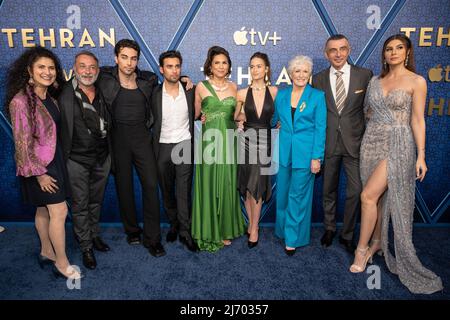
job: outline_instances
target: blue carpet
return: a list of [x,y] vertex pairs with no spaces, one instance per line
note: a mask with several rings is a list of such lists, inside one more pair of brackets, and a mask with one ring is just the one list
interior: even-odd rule
[[[413,295],[400,282],[397,276],[388,271],[382,257],[376,256],[373,263],[380,268],[381,289],[369,289],[366,284],[370,274],[351,274],[348,270],[353,258],[338,243],[337,238],[331,247],[325,249],[320,246],[321,228],[313,228],[311,245],[298,250],[292,258],[285,255],[282,241],[275,237],[271,227],[261,228],[259,245],[250,251],[247,247],[247,237],[242,237],[233,241],[232,245],[214,254],[203,252],[196,254],[189,252],[178,242],[168,244],[163,241],[167,255],[160,258],[153,258],[143,246],[128,246],[121,228],[103,225],[103,237],[112,249],[109,253],[96,252],[98,266],[95,271],[85,270],[70,227],[67,227],[67,242],[68,254],[72,263],[80,266],[87,276],[81,280],[81,290],[68,290],[65,280],[53,278],[50,268],[41,271],[37,263],[38,239],[33,225],[14,225],[9,225],[6,232],[0,234],[1,257],[0,262],[0,299],[133,299],[234,300],[280,300],[363,299],[368,300],[391,299],[450,299],[449,287],[450,281],[450,228],[414,228],[414,241],[418,255],[423,264],[438,274],[444,283],[444,291],[430,295]],[[163,228],[163,240],[168,229]]]

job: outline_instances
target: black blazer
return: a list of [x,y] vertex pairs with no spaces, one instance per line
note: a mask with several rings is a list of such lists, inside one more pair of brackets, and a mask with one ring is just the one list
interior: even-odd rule
[[[162,84],[161,84],[155,88],[152,95],[151,111],[152,110],[154,121],[152,129],[153,137],[153,147],[156,159],[158,158],[159,150],[159,141],[161,133],[162,119]],[[187,103],[189,115],[189,128],[191,135],[191,140],[192,146],[194,141],[194,122],[195,110],[194,106],[195,96],[195,87],[187,91],[183,85],[185,92]]]
[[[96,83],[101,90],[105,101],[111,114],[113,114],[112,109],[112,105],[120,89],[120,82],[118,74],[118,66],[113,67],[101,67],[99,77]],[[138,89],[142,92],[146,100],[146,125],[149,129],[152,125],[154,120],[150,108],[152,92],[158,84],[158,78],[153,72],[147,71],[142,71],[136,68],[136,73],[137,75],[136,80]]]
[[[66,161],[69,157],[72,149],[72,145],[74,121],[74,108],[81,108],[80,101],[76,98],[72,83],[72,79],[71,79],[65,83],[61,92],[58,98],[58,103],[61,113],[61,138],[64,157]],[[96,89],[96,95],[101,106],[101,108],[105,108],[105,115],[108,126],[106,129],[107,131],[107,135],[108,149],[111,150],[111,139],[110,135],[111,123],[111,117],[102,94],[98,87]]]
[[312,83],[313,87],[324,91],[326,96],[327,112],[327,125],[326,136],[325,157],[328,158],[333,155],[336,145],[338,133],[340,132],[344,144],[347,150],[352,157],[359,158],[360,145],[365,129],[365,125],[363,107],[367,87],[373,75],[371,70],[351,65],[350,74],[350,81],[349,88],[345,102],[345,105],[340,114],[338,113],[331,88],[329,73],[330,67],[313,76]]

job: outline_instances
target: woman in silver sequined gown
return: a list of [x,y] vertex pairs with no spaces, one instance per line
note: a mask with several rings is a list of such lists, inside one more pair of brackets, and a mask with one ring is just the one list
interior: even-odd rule
[[[412,292],[427,294],[442,290],[442,281],[437,275],[423,266],[417,257],[412,240],[413,217],[416,179],[422,181],[427,170],[425,160],[425,130],[424,111],[426,95],[426,80],[414,73],[413,49],[410,40],[402,34],[392,36],[385,41],[382,53],[383,69],[381,75],[372,78],[366,95],[365,112],[368,121],[361,147],[360,166],[362,183],[364,187],[361,196],[362,211],[360,236],[354,262],[350,269],[352,273],[364,272],[367,262],[371,262],[372,255],[379,251],[383,252],[388,269],[399,276],[400,281]],[[395,258],[388,249],[388,232],[390,219],[392,221]]]

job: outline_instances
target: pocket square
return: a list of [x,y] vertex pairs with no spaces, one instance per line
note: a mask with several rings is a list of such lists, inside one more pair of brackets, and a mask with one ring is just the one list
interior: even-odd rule
[[357,90],[353,93],[358,94],[364,92],[364,91],[362,88],[361,90]]

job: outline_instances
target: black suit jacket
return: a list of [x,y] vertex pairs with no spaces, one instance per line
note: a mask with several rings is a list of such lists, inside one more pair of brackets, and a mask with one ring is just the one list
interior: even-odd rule
[[[155,88],[152,95],[152,99],[151,108],[154,120],[152,129],[153,137],[153,147],[155,154],[156,159],[158,158],[159,150],[159,142],[161,133],[162,119],[162,102],[163,100],[162,95],[163,93],[162,84],[161,84]],[[194,106],[195,96],[195,87],[187,91],[183,85],[185,92],[188,110],[189,116],[189,128],[191,135],[191,142],[193,145],[194,137],[194,120],[195,110]]]
[[[118,66],[113,67],[101,67],[99,77],[96,83],[102,92],[105,101],[111,114],[113,114],[112,105],[120,90],[120,82],[118,74]],[[136,81],[138,89],[142,92],[146,100],[146,124],[149,129],[154,121],[150,108],[152,91],[158,84],[158,78],[153,72],[147,71],[142,71],[136,68]]]
[[359,158],[360,145],[365,128],[363,105],[368,84],[373,75],[371,70],[351,65],[350,74],[350,83],[344,107],[339,115],[331,88],[329,73],[330,67],[313,76],[312,86],[325,92],[326,96],[327,112],[327,125],[326,136],[325,157],[327,158],[333,155],[336,145],[338,135],[340,131],[344,145],[352,157]]
[[[64,157],[66,161],[69,157],[72,149],[72,145],[74,121],[74,108],[82,108],[80,101],[76,98],[72,83],[72,79],[71,79],[65,83],[61,92],[58,98],[58,103],[61,113],[61,138]],[[96,91],[96,95],[98,98],[102,108],[106,109],[105,115],[108,126],[106,129],[107,133],[108,149],[111,150],[110,127],[111,129],[111,117],[108,111],[105,101],[101,92],[97,86]]]

